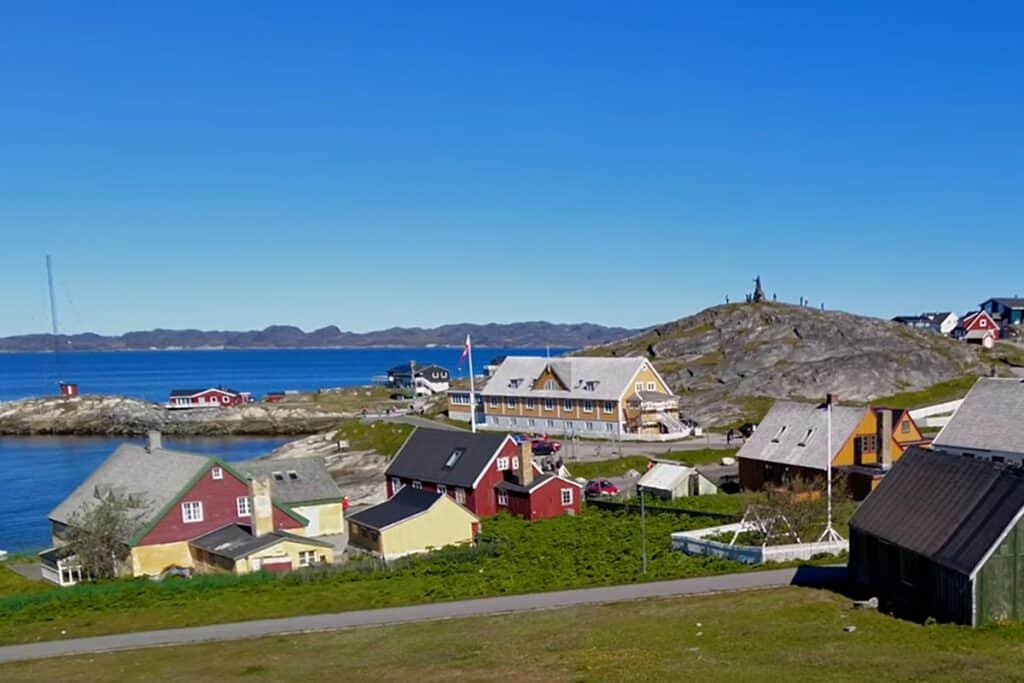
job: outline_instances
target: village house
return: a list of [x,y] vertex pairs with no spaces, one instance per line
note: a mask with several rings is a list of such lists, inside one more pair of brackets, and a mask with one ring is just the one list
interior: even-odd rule
[[910,448],[850,520],[849,576],[852,582],[898,613],[921,620],[929,618],[976,626],[1024,618],[1024,469],[941,451]]
[[[692,431],[679,420],[679,401],[651,363],[644,358],[573,357],[552,359],[543,357],[509,356],[496,368],[484,387],[479,390],[483,403],[483,430],[513,430],[609,438],[676,438],[689,435]],[[449,393],[449,411],[468,416],[468,393],[459,392],[454,397]]]
[[440,366],[432,364],[420,365],[413,361],[390,368],[387,373],[386,385],[393,388],[404,389],[413,389],[413,377],[415,377],[416,394],[429,395],[443,392],[448,390],[450,385],[450,374],[448,370]]
[[911,316],[899,316],[892,318],[893,321],[915,329],[919,329],[931,331],[947,336],[951,335],[958,325],[959,318],[955,313],[949,312],[926,312],[919,315]]
[[508,435],[472,433],[459,430],[417,428],[402,446],[386,471],[387,496],[392,498],[405,487],[448,495],[478,517],[488,517],[503,511],[532,520],[569,514],[580,514],[582,486],[554,471],[546,471],[535,461],[529,440],[519,445]]
[[[53,547],[40,555],[44,576],[63,586],[78,579],[82,569],[65,548],[68,530],[87,506],[97,503],[102,496],[115,492],[135,499],[141,526],[123,542],[127,557],[121,573],[130,576],[157,576],[170,569],[246,572],[260,568],[279,571],[334,560],[331,545],[308,537],[310,520],[275,498],[272,477],[250,477],[234,466],[212,457],[164,449],[159,433],[151,433],[147,445],[123,444],[50,513]],[[218,544],[211,545],[213,538],[230,545],[231,556],[216,556]]]
[[827,403],[817,404],[778,400],[737,454],[740,486],[746,491],[781,486],[792,480],[819,481],[824,478],[830,461],[837,474],[844,475],[855,499],[862,499],[876,486],[893,462],[899,458],[907,447],[927,443],[908,411],[866,407],[832,405],[832,452],[828,454]]
[[267,479],[271,483],[274,500],[286,504],[293,510],[308,520],[303,533],[307,537],[312,537],[344,533],[344,496],[326,467],[323,459],[319,457],[252,460],[234,464],[238,469],[252,479]]
[[684,497],[716,494],[720,492],[735,492],[738,488],[738,477],[736,465],[709,465],[691,466],[681,462],[661,460],[655,460],[649,468],[636,483],[636,490],[654,498],[668,500]]
[[1001,327],[1008,332],[1010,328],[1024,325],[1024,298],[1016,297],[1001,297],[989,299],[979,305],[980,310],[986,312]]
[[986,311],[977,311],[964,315],[960,320],[957,327],[954,331],[953,337],[970,343],[980,344],[986,348],[992,348],[1001,335],[998,323]]
[[348,518],[350,543],[387,560],[453,545],[467,544],[475,540],[480,529],[479,518],[447,494],[405,486],[386,501],[352,515]]
[[977,381],[948,422],[934,439],[933,444],[935,448],[971,457],[1024,466],[1024,380],[1017,378],[982,378]]
[[245,404],[253,401],[251,393],[238,391],[223,387],[212,387],[204,389],[176,389],[171,391],[166,407],[172,409],[198,408],[209,407],[227,407]]

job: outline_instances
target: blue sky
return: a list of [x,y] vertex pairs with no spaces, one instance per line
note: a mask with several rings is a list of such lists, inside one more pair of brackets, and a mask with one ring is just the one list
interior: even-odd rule
[[780,298],[881,316],[931,309],[965,309],[989,296],[1024,293],[1024,43],[1024,10],[1014,4],[778,3],[464,3],[167,3],[164,8],[40,2],[5,7],[0,18],[0,335],[47,329],[44,254],[55,255],[64,329],[110,333],[153,327],[252,328],[277,323],[365,330],[388,326],[543,319],[638,326],[674,319],[744,293],[757,272]]

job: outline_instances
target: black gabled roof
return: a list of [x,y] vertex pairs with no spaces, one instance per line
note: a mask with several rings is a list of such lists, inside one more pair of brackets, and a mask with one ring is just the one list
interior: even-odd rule
[[417,515],[429,509],[442,498],[445,494],[416,489],[409,486],[405,486],[385,502],[348,516],[349,520],[359,524],[379,531],[410,517]]
[[234,560],[240,559],[284,540],[296,541],[304,544],[325,547],[333,547],[329,543],[313,538],[303,537],[279,530],[275,530],[261,536],[254,536],[250,525],[230,524],[189,541],[191,545],[216,555]]
[[[471,488],[481,473],[508,437],[503,434],[475,433],[459,430],[417,428],[402,447],[387,469],[386,475],[467,488]],[[457,449],[464,450],[451,467],[446,464]]]
[[1020,309],[1024,308],[1024,298],[1018,297],[994,297],[982,302],[982,305],[991,301],[1012,309]]
[[851,529],[871,535],[916,553],[957,572],[970,576],[1024,507],[1024,469],[944,452],[912,447],[905,452],[850,520]]

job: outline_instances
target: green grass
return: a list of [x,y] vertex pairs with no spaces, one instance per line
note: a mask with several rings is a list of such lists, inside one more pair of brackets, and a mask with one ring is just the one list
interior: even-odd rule
[[787,587],[776,589],[582,607],[431,622],[43,660],[1,666],[0,678],[9,682],[52,680],[73,683],[98,681],[204,680],[247,681],[317,680],[337,676],[350,680],[401,681],[488,681],[505,679],[559,681],[865,681],[920,680],[989,682],[1019,680],[1024,647],[1024,625],[972,629],[948,625],[918,625],[869,610],[852,610],[849,600],[828,591]]
[[344,421],[336,432],[334,438],[338,440],[347,440],[351,450],[372,450],[389,457],[394,456],[415,428],[410,425],[402,423],[385,421],[365,422],[355,419]]
[[145,579],[116,581],[9,595],[0,599],[0,642],[8,643],[298,615],[633,582],[706,575],[743,570],[744,566],[713,558],[687,556],[669,548],[669,533],[715,524],[710,518],[674,514],[647,516],[648,574],[641,575],[641,539],[638,515],[618,514],[586,508],[581,516],[557,518],[530,523],[504,515],[484,520],[483,531],[490,539],[481,550],[453,549],[403,562],[388,570],[359,565],[353,568],[294,573],[280,578],[262,573],[240,577],[224,575],[155,583]]
[[342,389],[338,391],[321,393],[315,392],[288,395],[281,404],[286,406],[298,404],[314,406],[323,410],[345,413],[356,413],[365,408],[373,410],[390,405],[396,405],[389,398],[396,390],[380,386],[361,386]]
[[992,364],[1004,364],[1017,367],[1024,367],[1024,349],[1017,345],[1004,342],[997,342],[993,349],[983,349],[980,353],[981,358],[986,362]]
[[922,390],[905,392],[870,400],[871,405],[902,409],[913,409],[963,398],[979,378],[975,375],[970,375],[934,385]]
[[[44,583],[27,579],[13,571],[8,566],[0,566],[0,597],[18,594],[25,594],[49,589],[49,584]],[[34,557],[30,561],[36,561],[39,559]]]
[[717,449],[707,448],[703,449],[676,451],[651,455],[631,455],[618,458],[613,458],[582,463],[569,463],[567,466],[572,476],[590,479],[601,477],[614,477],[621,476],[632,469],[642,473],[646,470],[651,458],[674,460],[693,465],[716,463],[723,457],[734,456],[738,449]]

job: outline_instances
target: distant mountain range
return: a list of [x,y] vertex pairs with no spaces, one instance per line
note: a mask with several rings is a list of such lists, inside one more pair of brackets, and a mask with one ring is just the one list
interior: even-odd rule
[[[346,332],[334,325],[307,332],[295,326],[274,325],[261,330],[238,331],[167,330],[135,331],[116,336],[107,336],[91,333],[57,336],[56,345],[63,351],[114,351],[168,349],[249,349],[304,348],[463,346],[467,334],[472,335],[474,345],[493,347],[542,347],[546,345],[575,348],[617,341],[641,331],[587,323],[561,324],[539,321],[501,324],[453,324],[429,329],[397,327],[364,333]],[[0,338],[0,352],[35,352],[52,351],[55,347],[53,334],[31,334]]]

